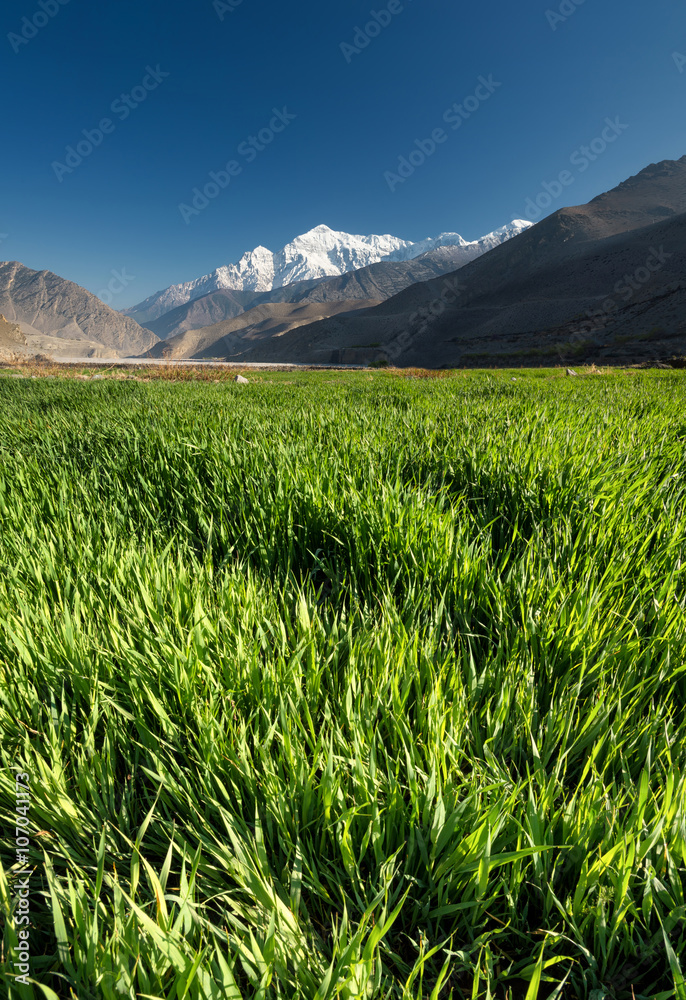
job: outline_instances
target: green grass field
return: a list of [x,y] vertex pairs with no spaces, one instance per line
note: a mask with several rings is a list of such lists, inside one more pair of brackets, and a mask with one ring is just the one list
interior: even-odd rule
[[[260,373],[251,385],[0,379],[0,686],[3,960],[0,990],[13,1000],[121,998],[407,998],[484,1000],[686,998],[686,373],[662,371],[565,378],[551,372],[477,373],[425,380],[386,373]],[[13,983],[11,964],[19,928],[7,915],[16,896],[15,771],[30,775],[31,986]]]

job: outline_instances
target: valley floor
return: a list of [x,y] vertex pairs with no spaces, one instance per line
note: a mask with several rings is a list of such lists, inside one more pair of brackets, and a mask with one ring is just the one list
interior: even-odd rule
[[[477,372],[251,370],[248,385],[231,384],[235,369],[124,368],[25,366],[0,371],[0,779],[3,839],[0,893],[4,922],[0,977],[9,998],[125,998],[355,997],[586,1000],[683,997],[686,962],[686,372],[659,370],[548,370]],[[29,785],[30,987],[17,987],[9,963],[17,946],[16,771]]]

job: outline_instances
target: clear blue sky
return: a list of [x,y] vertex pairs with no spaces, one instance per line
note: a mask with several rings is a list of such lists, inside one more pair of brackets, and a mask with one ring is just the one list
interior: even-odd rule
[[[390,233],[410,240],[455,230],[471,240],[525,213],[525,204],[567,168],[574,179],[546,211],[584,202],[652,162],[686,154],[686,72],[679,72],[672,53],[686,53],[686,6],[674,0],[563,0],[562,10],[574,12],[552,25],[546,11],[561,9],[556,0],[485,0],[469,5],[439,0],[393,0],[373,5],[369,0],[229,1],[217,10],[212,0],[119,0],[109,3],[69,0],[4,0],[0,17],[0,80],[3,102],[0,257],[57,272],[97,293],[120,268],[134,279],[111,303],[121,309],[172,283],[197,277],[261,244],[273,250],[320,222],[351,233]],[[232,159],[240,169],[221,193],[186,224],[178,207]],[[447,136],[405,182],[391,187],[383,175],[440,127]],[[113,128],[70,174],[53,166],[105,117]],[[569,161],[574,152],[602,135],[607,117],[626,127],[585,170]],[[296,117],[262,149],[240,146],[269,125],[276,108]],[[342,49],[371,19],[373,9],[387,22],[359,53]],[[443,114],[469,97],[479,106],[455,130]],[[500,84],[486,99],[473,98],[481,76]],[[112,103],[130,93],[146,97],[135,107]],[[133,88],[156,85],[146,66],[170,74],[149,91]]]

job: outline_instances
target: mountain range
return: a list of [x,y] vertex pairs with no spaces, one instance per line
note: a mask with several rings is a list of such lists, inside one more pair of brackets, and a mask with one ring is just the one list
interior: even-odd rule
[[433,368],[570,364],[574,362],[623,363],[676,357],[686,353],[686,157],[651,165],[585,205],[562,208],[535,225],[520,220],[471,243],[452,232],[414,244],[391,236],[351,236],[318,226],[275,254],[261,248],[199,280],[168,288],[128,311],[146,323],[114,311],[84,289],[48,271],[35,271],[17,262],[0,262],[0,346],[2,350],[79,357],[141,356],[316,364],[388,363]]
[[261,293],[269,293],[297,283],[319,281],[356,271],[381,261],[395,262],[412,260],[442,247],[462,248],[465,252],[465,259],[477,256],[529,227],[532,223],[518,220],[470,244],[457,233],[444,233],[437,237],[412,242],[391,236],[360,236],[335,231],[322,224],[295,239],[275,254],[261,246],[243,255],[237,263],[221,266],[209,274],[185,283],[174,285],[156,293],[137,305],[122,312],[143,325],[147,325],[174,309],[200,297],[219,291],[253,293],[253,299],[241,300],[256,303]]
[[259,306],[269,304],[338,303],[348,301],[381,301],[396,294],[413,283],[425,281],[455,270],[486,251],[487,244],[482,240],[463,246],[446,246],[425,253],[415,259],[397,262],[385,260],[334,278],[296,282],[267,292],[219,290],[192,300],[147,323],[147,327],[163,340],[167,340],[192,329],[200,328],[226,320],[231,320]]
[[683,354],[686,348],[686,157],[650,165],[638,174],[583,206],[564,208],[447,277],[416,283],[375,307],[327,319],[293,331],[271,342],[264,340],[228,357],[242,361],[289,360],[313,363],[362,363],[369,360],[387,360],[401,366],[448,367],[563,363],[573,361],[622,362]]

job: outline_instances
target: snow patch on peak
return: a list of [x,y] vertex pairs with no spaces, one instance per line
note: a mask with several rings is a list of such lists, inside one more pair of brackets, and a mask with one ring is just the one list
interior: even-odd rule
[[439,237],[433,238],[427,238],[418,242],[408,244],[403,247],[398,249],[387,255],[384,259],[392,261],[405,261],[413,259],[426,253],[444,246],[452,246],[465,247],[469,244],[464,240],[462,236],[456,233],[443,233]]
[[274,256],[274,275],[273,288],[279,288],[294,282],[339,276],[350,271],[364,267],[383,259],[391,252],[412,244],[391,236],[361,236],[335,231],[326,226],[322,225],[296,238]]
[[481,239],[488,239],[489,237],[518,235],[520,233],[532,227],[534,224],[526,220],[515,219],[509,223],[495,230]]

